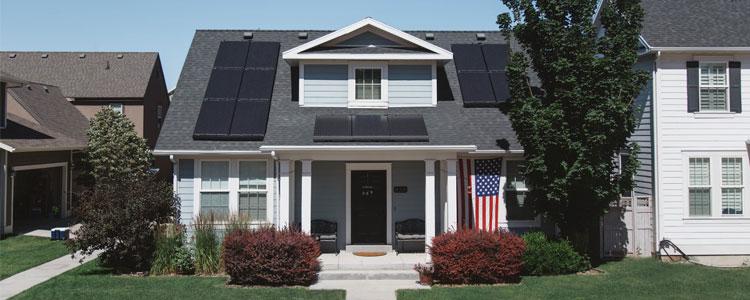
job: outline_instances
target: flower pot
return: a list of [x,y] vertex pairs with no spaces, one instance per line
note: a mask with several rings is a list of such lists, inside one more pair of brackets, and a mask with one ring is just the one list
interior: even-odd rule
[[419,276],[419,283],[423,285],[432,285],[433,283],[433,281],[432,274],[424,274],[420,273]]

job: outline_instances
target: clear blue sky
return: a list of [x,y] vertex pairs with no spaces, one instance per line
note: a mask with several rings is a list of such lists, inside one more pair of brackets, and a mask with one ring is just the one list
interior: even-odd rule
[[498,13],[506,10],[500,0],[320,0],[257,0],[253,1],[141,0],[112,1],[103,0],[0,0],[0,50],[31,51],[156,51],[160,53],[168,87],[173,88],[176,83],[195,29],[337,29],[369,16],[400,29],[465,30],[497,30],[495,20]]

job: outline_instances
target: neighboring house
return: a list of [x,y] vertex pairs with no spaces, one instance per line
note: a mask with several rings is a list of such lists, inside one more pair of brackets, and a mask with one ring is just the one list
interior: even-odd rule
[[[159,55],[154,52],[30,52],[6,51],[0,53],[0,69],[9,74],[35,82],[42,82],[60,87],[62,93],[86,118],[91,119],[104,105],[122,113],[134,123],[137,133],[146,139],[150,148],[155,146],[166,112],[169,107],[169,98]],[[168,175],[170,166],[167,160],[157,161],[157,167],[166,169]]]
[[[426,221],[424,234],[428,243],[434,235],[461,226],[496,226],[521,231],[541,226],[541,220],[524,208],[525,185],[518,171],[524,157],[507,115],[497,108],[509,98],[504,71],[510,45],[500,32],[442,31],[402,31],[369,18],[335,31],[235,30],[197,30],[154,153],[170,157],[174,164],[174,184],[181,201],[182,223],[189,224],[201,213],[213,212],[249,215],[256,222],[298,226],[310,233],[313,220],[320,219],[337,223],[337,243],[339,250],[351,245],[374,244],[389,248],[404,236],[396,234],[396,223],[414,218]],[[486,200],[474,208],[465,198],[486,195]],[[479,161],[467,168],[467,159],[502,159]]]
[[[645,14],[641,39],[643,48],[638,67],[651,72],[652,78],[637,102],[643,104],[645,111],[641,129],[653,129],[650,141],[637,134],[635,139],[641,143],[642,151],[639,185],[650,187],[653,180],[655,203],[655,248],[663,240],[669,240],[687,254],[705,262],[724,264],[738,264],[750,257],[750,194],[747,188],[750,183],[748,152],[750,140],[750,11],[750,1],[685,1],[643,0],[642,4]],[[635,193],[647,191],[637,188]]]
[[5,125],[0,131],[0,207],[0,236],[10,233],[53,226],[49,224],[64,224],[64,218],[70,215],[72,207],[71,203],[72,167],[74,153],[84,149],[87,143],[86,130],[89,122],[74,106],[69,103],[58,87],[41,83],[34,83],[0,71],[0,87],[7,116]]

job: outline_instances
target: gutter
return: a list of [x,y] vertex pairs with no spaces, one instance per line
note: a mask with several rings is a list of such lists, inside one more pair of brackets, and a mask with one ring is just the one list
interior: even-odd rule
[[0,142],[0,149],[4,150],[11,153],[32,152],[38,152],[61,151],[66,151],[83,150],[87,147],[72,146],[62,147],[53,147],[31,148],[15,148],[7,144]]
[[351,151],[476,151],[478,148],[474,145],[438,145],[434,146],[414,145],[411,146],[407,145],[364,146],[360,145],[356,146],[344,145],[333,145],[321,146],[323,145],[309,146],[282,145],[278,146],[261,146],[260,150],[265,152],[270,151]]
[[153,150],[152,154],[156,156],[164,156],[185,155],[247,155],[268,154],[262,151],[254,150]]

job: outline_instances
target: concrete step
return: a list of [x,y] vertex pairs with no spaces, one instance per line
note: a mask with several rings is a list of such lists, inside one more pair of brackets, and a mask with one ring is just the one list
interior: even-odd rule
[[417,272],[413,270],[325,270],[319,273],[319,280],[323,281],[324,280],[412,280],[416,281],[419,280],[419,276]]

